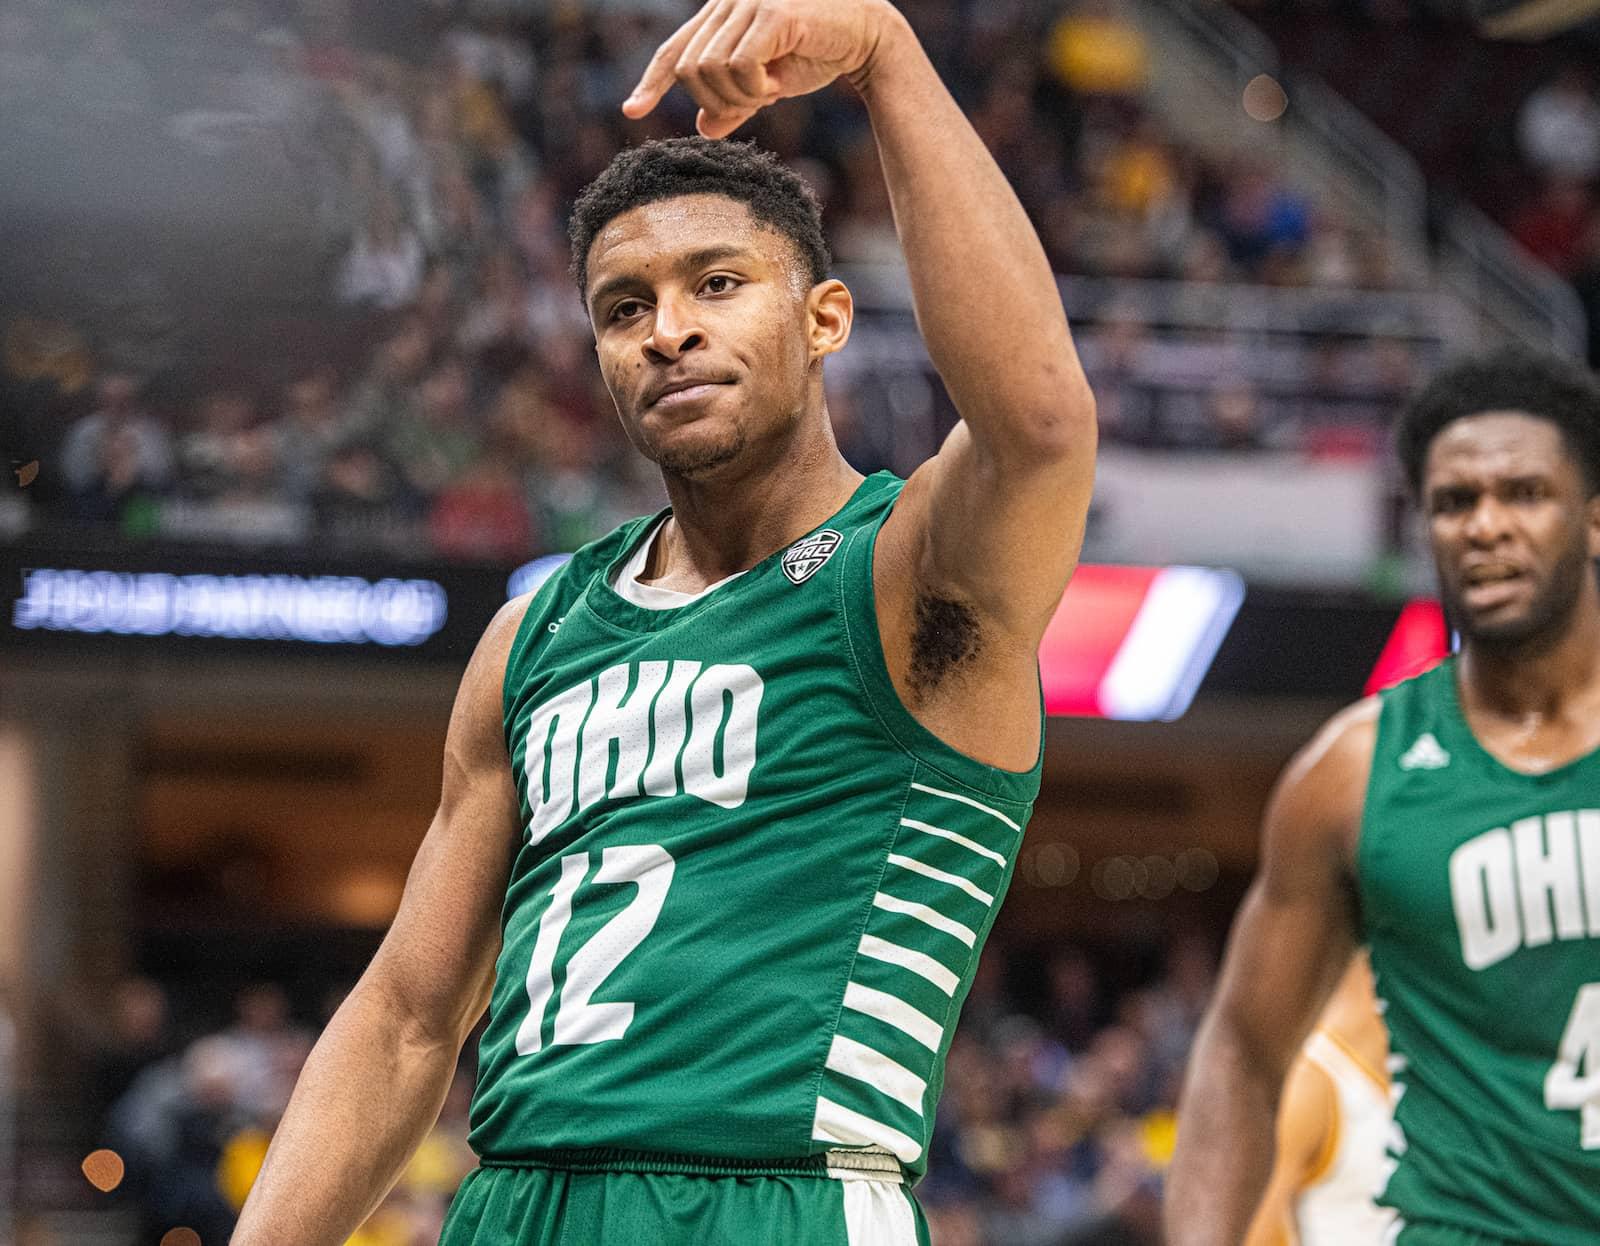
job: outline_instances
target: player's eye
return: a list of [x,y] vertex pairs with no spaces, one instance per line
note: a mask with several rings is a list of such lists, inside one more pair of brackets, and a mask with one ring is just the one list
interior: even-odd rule
[[711,294],[720,294],[730,292],[740,284],[736,279],[726,274],[714,274],[705,279],[702,285],[702,291]]
[[627,298],[619,301],[613,305],[608,316],[609,321],[614,322],[630,318],[641,313],[645,309],[642,300]]
[[1434,493],[1432,500],[1432,514],[1455,514],[1471,508],[1475,500],[1472,494],[1465,490],[1441,490]]
[[1511,482],[1506,491],[1509,500],[1520,503],[1530,503],[1540,500],[1546,495],[1541,481],[1533,480],[1519,480]]

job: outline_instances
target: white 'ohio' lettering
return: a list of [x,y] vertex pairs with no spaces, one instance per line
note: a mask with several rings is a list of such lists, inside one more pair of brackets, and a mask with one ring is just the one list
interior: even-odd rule
[[1563,811],[1519,820],[1509,827],[1490,830],[1460,846],[1449,859],[1450,884],[1464,962],[1474,971],[1489,967],[1523,947],[1537,947],[1552,942],[1600,936],[1600,810]]
[[536,708],[529,723],[524,767],[528,784],[530,842],[537,842],[573,814],[607,798],[689,794],[729,810],[743,804],[756,759],[757,715],[765,686],[756,671],[747,665],[702,665],[694,661],[647,661],[610,667],[594,679],[564,691]]

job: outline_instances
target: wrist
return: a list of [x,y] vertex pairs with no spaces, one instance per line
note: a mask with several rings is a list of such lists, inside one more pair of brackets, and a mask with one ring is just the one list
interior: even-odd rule
[[921,55],[921,48],[916,36],[905,16],[891,4],[883,0],[873,6],[876,10],[870,50],[860,67],[847,76],[859,96],[870,106],[876,96],[881,95],[888,84],[900,77],[905,67]]

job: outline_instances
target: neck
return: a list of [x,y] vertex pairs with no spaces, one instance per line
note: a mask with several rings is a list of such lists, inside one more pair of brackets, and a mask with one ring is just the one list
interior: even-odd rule
[[1515,645],[1496,645],[1479,641],[1465,643],[1459,665],[1463,697],[1469,706],[1507,719],[1561,718],[1574,706],[1591,706],[1600,690],[1600,596],[1591,577],[1586,577],[1585,587],[1574,610],[1554,637],[1537,637]]
[[704,478],[692,478],[664,471],[663,478],[673,512],[655,545],[642,578],[653,581],[665,579],[703,587],[747,569],[816,527],[844,505],[863,478],[840,454],[825,413],[812,433],[789,439],[759,461],[731,465]]

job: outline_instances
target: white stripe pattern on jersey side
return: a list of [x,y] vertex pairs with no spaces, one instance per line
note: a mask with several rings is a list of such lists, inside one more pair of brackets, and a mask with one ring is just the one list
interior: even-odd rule
[[931,1052],[937,1052],[943,1038],[943,1027],[920,1011],[897,997],[875,989],[852,982],[847,985],[843,1000],[844,1007],[882,1022],[908,1035]]
[[928,906],[879,892],[874,897],[873,903],[876,908],[910,917],[932,928],[957,939],[970,949],[975,947],[977,936],[975,931],[963,924],[945,916]]
[[910,786],[913,790],[944,799],[961,803],[980,810],[994,817],[1016,832],[1020,832],[1022,828],[1017,822],[1002,812],[963,794],[955,793],[932,787],[913,781]]
[[914,1111],[920,1118],[923,1114],[923,1102],[927,1089],[927,1082],[902,1065],[873,1048],[837,1033],[833,1038],[826,1064],[828,1069],[867,1084],[891,1099]]
[[814,1140],[853,1146],[883,1146],[906,1164],[914,1163],[921,1157],[923,1149],[920,1143],[902,1132],[824,1097],[819,1095],[812,1136]]
[[993,905],[995,897],[967,879],[925,864],[912,858],[890,852],[887,857],[888,862],[896,866],[957,888],[963,891],[988,907]]
[[914,819],[902,818],[901,825],[927,834],[945,839],[993,861],[1004,869],[1008,862],[1004,856],[958,833]]
[[960,983],[959,977],[932,958],[923,953],[899,945],[869,934],[863,934],[858,949],[860,955],[899,966],[923,978],[948,996],[953,997]]

